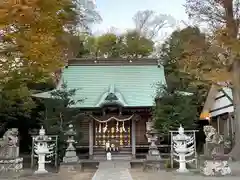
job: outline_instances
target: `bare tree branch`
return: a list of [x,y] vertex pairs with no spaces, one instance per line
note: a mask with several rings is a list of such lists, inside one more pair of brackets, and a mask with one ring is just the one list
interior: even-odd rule
[[161,29],[165,27],[169,27],[175,25],[175,21],[173,17],[169,15],[160,14],[156,14],[154,11],[148,10],[144,10],[146,11],[139,11],[134,15],[133,20],[135,24],[135,28],[137,32],[138,32],[142,35],[150,39],[152,39],[156,37]]

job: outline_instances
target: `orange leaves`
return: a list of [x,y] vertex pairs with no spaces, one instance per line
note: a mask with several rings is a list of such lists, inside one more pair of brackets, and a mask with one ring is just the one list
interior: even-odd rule
[[239,39],[235,38],[237,37],[233,37],[229,34],[229,30],[227,28],[223,28],[221,29],[217,29],[214,34],[216,40],[218,44],[222,46],[223,48],[234,56],[235,56],[240,53],[240,43]]
[[190,75],[194,76],[196,80],[210,81],[214,81],[216,82],[229,80],[230,76],[229,69],[229,60],[222,55],[224,48],[220,46],[216,41],[211,41],[204,36],[200,31],[193,27],[191,28],[189,27],[182,30],[178,33],[178,37],[181,44],[183,50],[178,60],[178,65],[181,69],[181,70]]
[[[66,18],[70,14],[77,13],[72,9],[68,7],[74,7],[73,0],[5,0],[4,3],[0,4],[0,26],[11,39],[10,43],[15,46],[16,46],[23,61],[23,66],[27,69],[28,73],[37,74],[48,74],[53,72],[58,69],[62,66],[64,62],[65,54],[64,50],[66,46],[65,42],[61,41],[60,38],[66,34],[64,28],[70,20]],[[62,14],[65,14],[64,18]],[[9,58],[8,61],[12,61]]]

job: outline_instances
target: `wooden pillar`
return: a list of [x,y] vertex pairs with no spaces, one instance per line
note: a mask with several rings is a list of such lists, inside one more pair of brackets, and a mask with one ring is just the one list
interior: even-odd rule
[[93,120],[89,120],[89,158],[92,159],[93,157]]
[[234,126],[235,128],[233,118],[231,113],[229,113],[229,117],[231,126],[231,136],[234,137],[235,130]]
[[132,126],[131,133],[131,138],[132,144],[131,142],[132,146],[132,158],[136,158],[136,122],[133,118],[131,121],[132,121],[132,125],[130,126]]
[[230,137],[230,118],[229,117],[226,119],[227,123],[227,137]]
[[220,116],[218,116],[217,119],[217,131],[220,135],[221,134],[220,131]]

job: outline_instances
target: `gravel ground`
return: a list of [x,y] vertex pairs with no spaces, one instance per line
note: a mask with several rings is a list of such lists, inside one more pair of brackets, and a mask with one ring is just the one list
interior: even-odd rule
[[79,173],[73,176],[72,180],[91,180],[95,172],[96,171],[88,171],[90,172],[84,171],[86,172]]
[[204,180],[216,180],[214,179],[223,180],[239,180],[240,178],[240,162],[233,162],[229,164],[232,170],[233,176],[215,177],[209,177],[203,176],[199,174],[194,173],[180,174],[175,171],[167,172],[163,170],[159,172],[143,172],[141,168],[135,169],[131,169],[130,172],[132,176],[133,180],[145,180],[149,179],[154,180],[159,180],[160,178],[164,180]]
[[216,177],[205,177],[201,175],[192,173],[185,174],[181,174],[174,172],[168,172],[164,171],[156,172],[142,172],[142,170],[138,169],[132,169],[130,172],[132,176],[133,180],[148,180],[146,179],[157,180],[161,179],[166,180],[198,180],[213,180],[217,179],[222,180],[239,180],[240,178],[239,176],[234,176]]

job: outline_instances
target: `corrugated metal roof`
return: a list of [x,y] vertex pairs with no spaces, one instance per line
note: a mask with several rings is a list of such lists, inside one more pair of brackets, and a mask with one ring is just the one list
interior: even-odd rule
[[[103,96],[107,94],[112,85],[114,86],[114,90],[117,97],[119,96],[119,99],[124,106],[135,107],[144,107],[153,105],[156,91],[156,84],[159,83],[166,84],[164,73],[164,69],[162,66],[152,65],[136,65],[126,66],[112,65],[102,66],[91,66],[71,65],[63,70],[62,81],[67,82],[68,89],[72,89],[74,88],[79,89],[76,94],[75,98],[80,99],[85,98],[85,102],[77,104],[73,107],[99,107],[100,102]],[[50,92],[35,94],[34,96],[39,97],[46,98],[50,98]]]

